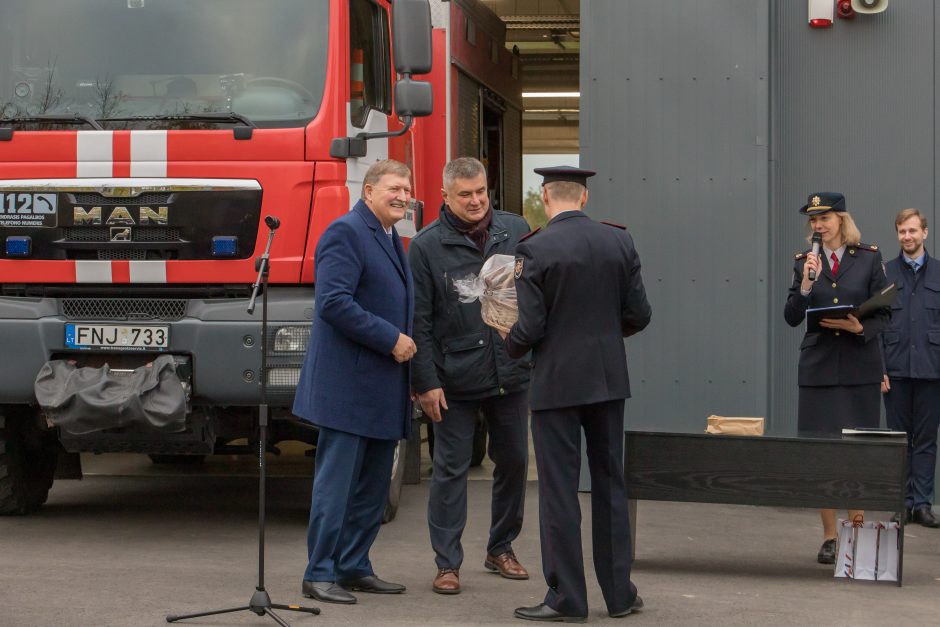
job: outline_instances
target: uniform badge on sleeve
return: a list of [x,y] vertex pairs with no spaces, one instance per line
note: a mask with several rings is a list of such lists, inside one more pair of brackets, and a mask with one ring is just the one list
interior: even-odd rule
[[520,279],[523,271],[524,259],[523,257],[516,257],[515,259],[514,274],[514,279]]

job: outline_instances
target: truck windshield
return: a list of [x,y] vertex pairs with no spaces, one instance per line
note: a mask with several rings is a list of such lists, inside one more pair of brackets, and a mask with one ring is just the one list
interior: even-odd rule
[[324,89],[328,44],[329,0],[1,0],[0,5],[0,118],[79,115],[94,119],[119,118],[123,121],[101,125],[113,128],[215,127],[211,120],[193,120],[198,114],[235,112],[262,127],[303,126],[318,114]]

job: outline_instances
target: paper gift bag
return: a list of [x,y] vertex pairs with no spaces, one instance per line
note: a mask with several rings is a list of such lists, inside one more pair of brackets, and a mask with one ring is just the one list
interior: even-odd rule
[[877,580],[879,551],[880,529],[870,524],[854,528],[854,569],[853,578],[867,580]]
[[879,523],[885,526],[882,531],[878,546],[878,566],[876,579],[880,581],[898,581],[898,567],[900,552],[900,527],[899,523],[891,522],[886,523]]
[[763,435],[764,431],[764,419],[761,417],[728,417],[712,415],[707,418],[707,424],[706,433],[715,434],[744,435]]
[[838,547],[835,576],[856,579],[883,581],[897,581],[899,546],[899,524],[892,522],[874,522],[850,521],[840,518],[839,523]]

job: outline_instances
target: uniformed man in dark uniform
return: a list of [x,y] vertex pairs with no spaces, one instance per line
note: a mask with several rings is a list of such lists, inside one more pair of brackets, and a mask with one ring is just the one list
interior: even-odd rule
[[625,616],[643,605],[630,578],[631,546],[627,496],[623,467],[624,401],[630,394],[623,338],[643,330],[650,321],[651,311],[640,275],[640,262],[631,237],[623,227],[596,222],[581,211],[588,199],[586,180],[595,172],[568,167],[535,169],[544,177],[541,198],[550,219],[546,227],[523,237],[516,249],[515,276],[520,317],[505,339],[510,355],[517,357],[533,350],[534,370],[530,385],[531,427],[539,478],[540,532],[543,572],[549,589],[542,604],[517,609],[514,616],[528,620],[581,622],[588,613],[581,544],[578,487],[581,458],[581,429],[585,432],[592,487],[593,558],[599,582],[610,616]]

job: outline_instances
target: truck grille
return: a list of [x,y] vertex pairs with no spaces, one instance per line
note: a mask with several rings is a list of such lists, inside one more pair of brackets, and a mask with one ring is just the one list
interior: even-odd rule
[[[56,194],[57,202],[54,212],[37,214],[22,223],[45,228],[31,229],[31,259],[60,261],[79,260],[156,260],[204,261],[213,260],[213,237],[234,237],[238,243],[234,255],[227,260],[251,260],[258,239],[263,190],[257,180],[237,179],[142,178],[141,177],[93,179],[42,179],[41,184],[29,180],[26,186],[0,181],[0,188],[7,194]],[[139,250],[144,252],[97,252],[104,249]]]
[[[134,227],[131,231],[129,242],[177,242],[181,240],[181,229],[177,227]],[[62,238],[70,242],[111,242],[111,227],[66,227],[61,229]]]
[[61,300],[62,314],[70,320],[156,320],[173,321],[182,319],[186,311],[186,299],[134,298],[65,298]]
[[128,197],[107,197],[99,193],[87,192],[75,192],[71,194],[74,198],[74,204],[79,205],[83,205],[102,206],[106,205],[133,206],[146,206],[168,204],[171,194],[169,193],[143,193],[138,196]]
[[146,250],[138,249],[123,250],[119,249],[103,249],[97,251],[97,260],[146,260],[147,256]]

